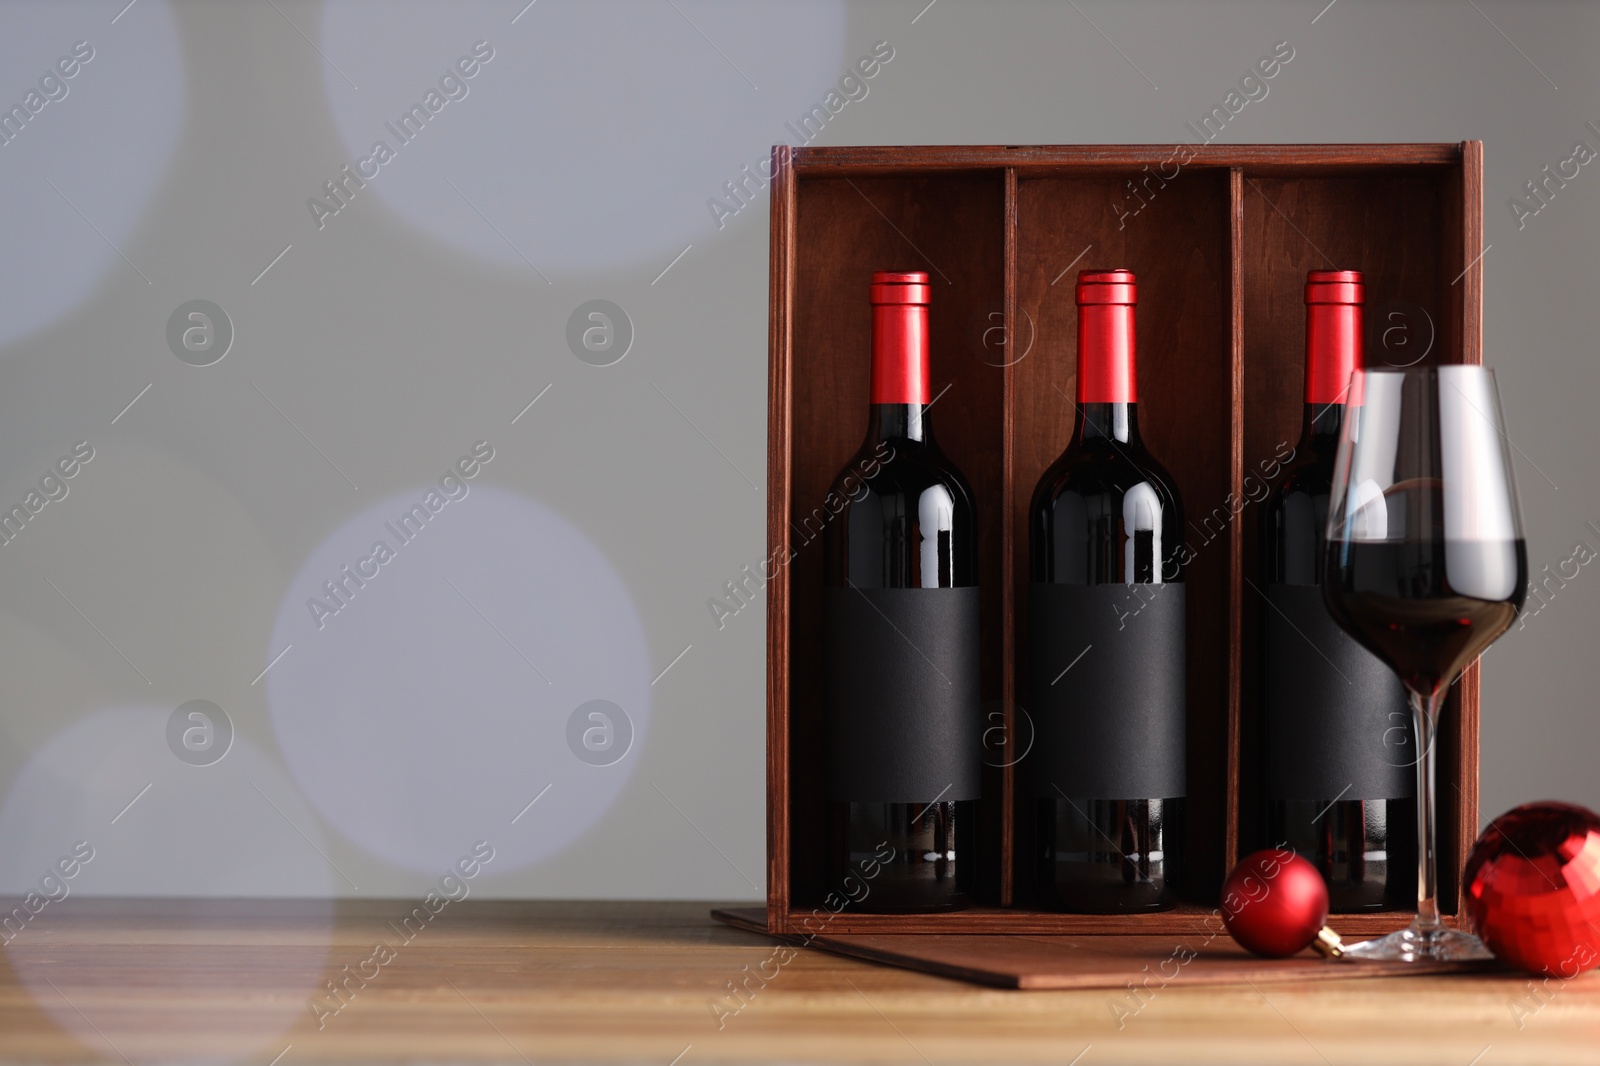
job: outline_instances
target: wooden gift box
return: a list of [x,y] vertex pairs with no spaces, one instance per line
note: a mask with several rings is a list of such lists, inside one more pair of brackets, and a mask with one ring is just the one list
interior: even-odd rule
[[[1452,145],[775,147],[771,215],[768,545],[768,931],[797,934],[825,896],[820,618],[828,486],[862,441],[868,411],[869,277],[873,269],[928,270],[934,290],[931,312],[934,436],[971,482],[978,502],[985,748],[981,906],[949,914],[898,916],[841,912],[826,921],[827,932],[1192,933],[1242,846],[1260,837],[1256,629],[1261,606],[1256,503],[1261,463],[1298,440],[1302,410],[1305,274],[1315,268],[1365,271],[1370,364],[1481,363],[1482,143]],[[1039,475],[1062,451],[1073,428],[1076,346],[1075,277],[1084,267],[1128,267],[1138,276],[1138,385],[1142,434],[1179,485],[1194,559],[1188,570],[1187,901],[1175,911],[1119,916],[1050,914],[1032,904],[1025,811],[1017,806],[1018,680],[1025,677],[1026,509]],[[1442,719],[1438,774],[1440,897],[1445,912],[1457,910],[1460,871],[1478,828],[1478,673],[1475,665],[1455,685]],[[1341,933],[1379,933],[1407,924],[1406,913],[1334,917]]]

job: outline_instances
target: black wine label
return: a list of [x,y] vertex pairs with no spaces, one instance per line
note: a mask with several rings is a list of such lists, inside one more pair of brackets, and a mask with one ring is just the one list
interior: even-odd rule
[[1319,585],[1268,584],[1262,615],[1264,667],[1263,706],[1269,799],[1344,800],[1406,798],[1414,796],[1417,752],[1405,690],[1392,670],[1343,631],[1327,612]]
[[828,737],[827,786],[829,799],[857,802],[923,802],[979,799],[980,792],[981,725],[979,589],[975,588],[849,588],[824,590],[825,708]]
[[1033,796],[1096,799],[1178,798],[1186,795],[1185,727],[1186,719],[1185,587],[1182,583],[1091,585],[1034,583],[1029,590],[1029,665],[1027,710],[1035,727],[1035,744],[1022,761],[1024,780]]

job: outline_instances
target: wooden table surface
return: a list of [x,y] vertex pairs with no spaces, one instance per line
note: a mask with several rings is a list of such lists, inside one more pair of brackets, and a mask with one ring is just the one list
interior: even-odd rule
[[[447,905],[405,940],[393,927],[414,905],[397,901],[323,902],[108,901],[73,898],[48,907],[0,951],[0,1061],[244,1061],[287,1065],[332,1061],[615,1061],[660,1064],[730,1061],[962,1062],[1037,1061],[1088,1066],[1109,1062],[1435,1063],[1447,1066],[1600,1062],[1600,975],[1544,984],[1502,974],[1200,988],[1168,985],[1131,1012],[1126,992],[1002,992],[802,949],[737,1010],[726,986],[771,957],[776,942],[711,921],[708,903],[459,902]],[[344,981],[342,997],[328,992],[328,981]]]

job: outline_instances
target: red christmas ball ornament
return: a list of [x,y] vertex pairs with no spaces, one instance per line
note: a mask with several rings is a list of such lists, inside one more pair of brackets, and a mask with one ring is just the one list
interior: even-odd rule
[[1324,926],[1330,902],[1323,877],[1313,864],[1289,850],[1265,849],[1247,856],[1236,865],[1223,884],[1221,911],[1226,927],[1237,942],[1251,952],[1268,957],[1287,957],[1313,944],[1324,955],[1335,956],[1342,954],[1338,936]]
[[1494,820],[1478,839],[1465,868],[1466,906],[1480,937],[1499,959],[1526,971],[1566,978],[1600,964],[1600,816],[1580,806],[1550,801],[1522,805]]

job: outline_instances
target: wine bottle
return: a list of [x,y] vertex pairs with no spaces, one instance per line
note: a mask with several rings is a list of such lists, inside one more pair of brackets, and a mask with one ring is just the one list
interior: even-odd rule
[[1136,278],[1127,270],[1087,270],[1077,281],[1078,329],[1077,406],[1074,433],[1063,455],[1043,474],[1029,511],[1028,704],[1036,738],[1021,767],[1035,809],[1037,878],[1043,904],[1063,911],[1108,913],[1164,909],[1177,903],[1185,793],[1185,600],[1180,497],[1170,476],[1149,454],[1140,437],[1136,400],[1135,339]]
[[1306,351],[1303,426],[1300,439],[1262,504],[1264,601],[1261,605],[1262,706],[1267,845],[1288,846],[1317,866],[1328,884],[1331,911],[1343,913],[1415,906],[1415,748],[1405,690],[1393,672],[1334,623],[1323,603],[1324,542],[1330,487],[1352,372],[1362,368],[1363,275],[1355,271],[1311,271],[1306,284]]
[[956,910],[969,904],[977,883],[981,724],[975,507],[968,483],[933,440],[929,423],[929,278],[925,272],[874,272],[871,283],[872,329],[870,408],[865,441],[832,485],[833,497],[846,503],[825,530],[824,616],[829,888],[867,911],[905,913]]

